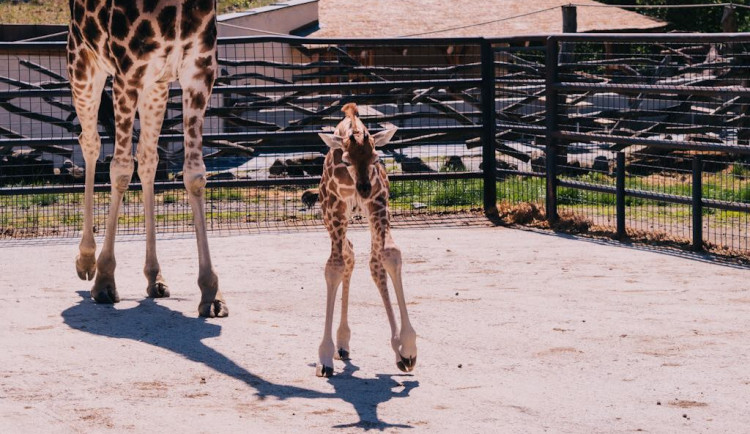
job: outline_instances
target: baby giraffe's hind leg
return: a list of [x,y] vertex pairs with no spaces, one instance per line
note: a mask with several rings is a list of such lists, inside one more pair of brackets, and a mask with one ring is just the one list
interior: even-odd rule
[[397,358],[397,365],[400,370],[406,372],[412,371],[416,365],[417,355],[416,338],[416,334],[410,322],[407,311],[401,275],[402,262],[400,249],[394,244],[389,234],[387,234],[385,247],[382,255],[384,267],[390,277],[393,284],[399,308],[401,321],[401,327],[399,335],[399,346],[394,348]]
[[[370,205],[369,215],[372,237],[372,248],[370,265],[372,277],[381,294],[387,315],[391,331],[391,345],[396,356],[396,364],[401,371],[410,372],[415,368],[417,355],[416,335],[408,316],[401,277],[401,270],[402,262],[400,249],[396,246],[391,237],[389,227],[387,209],[376,201]],[[387,274],[391,278],[399,307],[401,323],[400,332],[397,326],[389,295],[387,281]]]

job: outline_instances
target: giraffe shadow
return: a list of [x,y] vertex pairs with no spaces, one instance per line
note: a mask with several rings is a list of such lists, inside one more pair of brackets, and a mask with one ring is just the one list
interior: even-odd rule
[[[343,371],[328,379],[329,384],[333,386],[336,394],[339,398],[352,404],[359,417],[359,421],[353,423],[336,425],[332,428],[360,428],[365,430],[376,429],[381,431],[388,428],[414,428],[405,424],[393,424],[381,421],[377,413],[379,404],[384,403],[394,398],[403,398],[408,396],[411,390],[419,386],[419,381],[396,381],[394,377],[414,377],[410,374],[399,374],[395,375],[383,374],[376,374],[376,379],[363,379],[352,375],[361,368],[348,361],[344,361],[345,367]],[[401,390],[394,392],[395,388],[401,388]]]
[[240,380],[255,390],[255,394],[261,399],[272,397],[282,400],[291,398],[314,399],[340,399],[351,404],[360,420],[351,424],[334,426],[334,428],[359,427],[366,429],[384,429],[389,427],[412,428],[407,425],[386,423],[378,418],[377,405],[393,398],[408,396],[409,391],[419,384],[415,381],[403,381],[403,390],[393,393],[393,387],[402,387],[389,375],[379,374],[374,378],[360,378],[353,375],[359,368],[346,361],[345,371],[327,380],[334,388],[334,393],[326,393],[295,386],[273,383],[245,369],[226,356],[204,344],[202,340],[218,337],[221,332],[221,325],[211,323],[200,317],[189,317],[162,305],[149,298],[139,301],[136,307],[121,309],[92,302],[88,291],[77,291],[82,300],[61,313],[65,324],[75,330],[101,336],[119,339],[127,339],[165,349],[208,367],[221,374]]

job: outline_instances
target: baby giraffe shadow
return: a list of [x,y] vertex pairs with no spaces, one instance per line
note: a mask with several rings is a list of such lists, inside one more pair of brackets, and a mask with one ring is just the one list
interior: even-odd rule
[[[398,374],[394,375],[376,374],[376,379],[364,379],[352,375],[361,369],[346,359],[344,371],[327,379],[334,388],[336,395],[341,399],[352,404],[359,418],[358,422],[333,426],[336,428],[361,428],[366,430],[373,429],[383,430],[387,428],[413,428],[409,425],[399,424],[391,424],[380,420],[377,413],[378,405],[388,401],[393,398],[406,398],[411,390],[419,386],[419,381],[406,381],[398,382],[392,377],[412,377],[412,374]],[[403,388],[394,392],[393,388]]]
[[294,386],[273,383],[248,371],[224,355],[204,344],[202,340],[217,337],[221,334],[221,325],[211,323],[200,317],[189,317],[161,305],[152,299],[141,300],[134,308],[122,309],[90,302],[89,291],[78,291],[81,299],[78,303],[62,312],[64,323],[73,329],[96,335],[120,339],[128,339],[169,350],[192,361],[200,363],[220,373],[244,382],[256,390],[256,395],[262,399],[270,396],[282,400],[290,398],[319,399],[339,399],[352,404],[360,420],[350,425],[340,425],[335,427],[361,427],[367,429],[383,429],[389,427],[411,428],[407,425],[394,425],[378,420],[377,405],[394,397],[404,397],[419,383],[415,381],[403,381],[403,390],[395,393],[391,390],[399,384],[388,375],[378,374],[376,379],[362,379],[351,375],[360,369],[347,361],[344,372],[327,380],[335,389],[335,393],[325,393]]

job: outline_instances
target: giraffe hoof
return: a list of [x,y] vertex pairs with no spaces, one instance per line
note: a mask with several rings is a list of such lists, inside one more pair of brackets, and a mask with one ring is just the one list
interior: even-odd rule
[[112,304],[116,303],[120,301],[120,299],[114,284],[108,284],[110,283],[100,286],[95,285],[95,286],[91,291],[91,296],[97,303],[106,304]]
[[401,360],[397,362],[397,367],[403,372],[411,372],[414,368],[416,364],[416,356],[407,358],[401,356]]
[[93,255],[87,256],[78,255],[76,258],[76,268],[78,276],[81,280],[91,280],[95,277],[96,271],[96,261]]
[[170,296],[170,293],[168,287],[165,283],[161,282],[156,282],[149,285],[147,291],[148,297],[153,298],[165,298]]
[[318,365],[316,369],[316,376],[321,377],[330,378],[333,374],[333,367],[329,367],[324,365]]
[[339,360],[345,361],[350,360],[349,353],[350,352],[342,348],[340,348],[337,353],[337,357],[335,357]]
[[202,317],[212,318],[215,317],[224,317],[228,316],[228,308],[226,304],[223,300],[215,300],[208,302],[201,302],[199,306],[199,315]]

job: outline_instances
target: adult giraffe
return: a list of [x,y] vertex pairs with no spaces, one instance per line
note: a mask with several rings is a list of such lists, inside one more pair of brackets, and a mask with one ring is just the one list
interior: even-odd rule
[[[375,149],[388,143],[396,129],[388,129],[371,136],[359,117],[356,104],[350,103],[343,106],[342,111],[346,116],[337,126],[333,134],[320,133],[320,136],[331,149],[325,158],[324,169],[319,189],[319,196],[324,222],[331,239],[331,253],[325,268],[325,277],[327,285],[327,299],[324,335],[319,348],[319,363],[316,370],[317,376],[330,377],[333,373],[333,358],[348,359],[350,334],[348,323],[348,302],[350,281],[354,265],[354,255],[352,243],[346,237],[347,226],[353,209],[356,205],[364,211],[369,220],[372,241],[370,265],[371,274],[384,303],[391,331],[391,345],[395,354],[398,368],[406,373],[415,369],[417,354],[416,335],[408,316],[401,276],[401,252],[391,237],[388,205],[389,183],[385,169],[380,163]],[[337,332],[336,347],[332,338],[332,325],[336,291],[342,285],[341,321]],[[396,323],[388,292],[387,275],[391,278],[399,308],[401,324],[400,330]]]
[[[70,0],[71,18],[67,43],[68,67],[74,104],[82,129],[79,139],[85,162],[85,196],[83,233],[76,264],[79,277],[85,280],[96,278],[90,295],[99,303],[115,303],[119,301],[114,278],[115,263],[114,243],[120,204],[133,174],[132,133],[136,111],[140,120],[140,135],[137,147],[138,172],[143,190],[147,246],[144,273],[148,281],[147,294],[151,297],[168,297],[169,291],[162,276],[155,249],[154,178],[158,160],[157,143],[167,103],[169,83],[178,79],[183,92],[184,153],[184,180],[193,214],[198,247],[199,263],[198,284],[202,293],[198,314],[205,317],[226,316],[228,311],[218,287],[218,280],[212,266],[207,240],[204,208],[205,170],[202,153],[203,119],[217,70],[216,45],[216,14],[214,0]],[[113,97],[116,128],[115,151],[110,165],[111,199],[103,247],[97,259],[93,232],[93,196],[94,170],[101,146],[97,125],[97,115],[107,76],[113,76]]]

